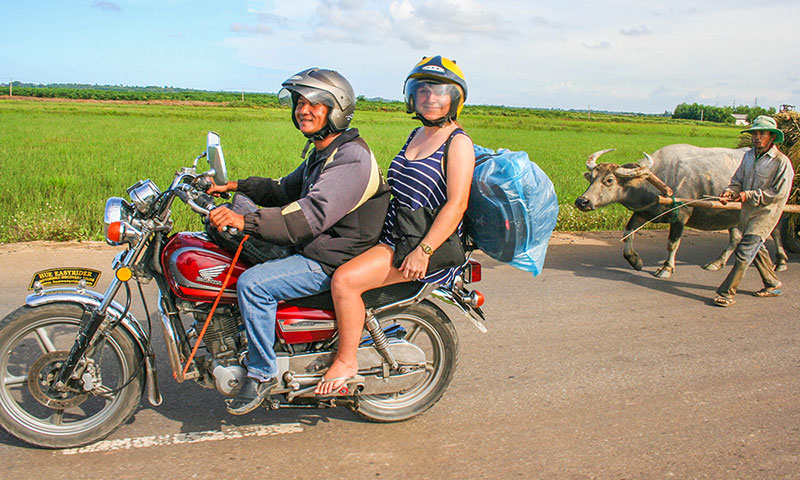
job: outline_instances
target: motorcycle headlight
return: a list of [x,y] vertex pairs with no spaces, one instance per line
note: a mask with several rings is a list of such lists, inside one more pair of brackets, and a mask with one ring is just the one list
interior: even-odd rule
[[118,197],[113,197],[107,200],[104,216],[104,226],[106,241],[111,245],[117,246],[123,243],[129,243],[138,239],[139,231],[132,226],[133,214],[133,207],[123,199]]
[[147,180],[138,182],[134,185],[130,187],[127,191],[134,205],[140,212],[145,213],[149,211],[158,195],[161,193],[157,186],[149,179]]

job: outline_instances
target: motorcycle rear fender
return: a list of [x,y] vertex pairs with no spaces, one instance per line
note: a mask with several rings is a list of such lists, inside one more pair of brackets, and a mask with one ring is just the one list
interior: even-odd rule
[[485,318],[482,311],[479,307],[474,307],[467,305],[458,293],[446,287],[441,286],[431,292],[432,297],[446,304],[456,306],[476,328],[483,333],[487,333],[487,328],[485,325]]
[[[35,307],[53,303],[74,303],[86,307],[98,308],[103,300],[103,295],[95,291],[69,287],[61,287],[41,291],[37,293],[31,294],[26,297],[26,306]],[[147,366],[145,370],[147,376],[148,394],[148,399],[152,405],[156,406],[161,403],[161,396],[157,386],[155,364],[150,357],[153,353],[149,337],[132,314],[129,311],[119,323],[131,336],[146,360]],[[121,318],[124,307],[113,300],[108,307],[107,314],[116,320]]]

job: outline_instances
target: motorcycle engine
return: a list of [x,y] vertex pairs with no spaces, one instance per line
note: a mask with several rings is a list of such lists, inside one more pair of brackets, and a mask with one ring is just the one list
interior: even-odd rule
[[[238,388],[246,375],[246,369],[240,364],[240,352],[243,352],[246,345],[246,334],[240,327],[241,320],[237,312],[232,311],[231,307],[226,305],[219,305],[214,314],[203,337],[203,341],[211,357],[206,363],[207,369],[214,378],[215,388],[224,395],[232,395]],[[193,326],[198,335],[208,316],[209,304],[199,304],[193,311],[195,321]]]

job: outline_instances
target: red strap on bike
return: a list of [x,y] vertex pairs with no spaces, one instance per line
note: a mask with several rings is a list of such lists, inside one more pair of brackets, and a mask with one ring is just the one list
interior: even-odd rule
[[[240,243],[236,251],[223,283],[204,324],[201,330],[191,353],[184,367],[183,374],[185,376],[207,329],[211,319],[229,281],[238,259],[244,243],[249,239],[249,235],[245,234]],[[177,374],[173,373],[173,377],[177,377]]]

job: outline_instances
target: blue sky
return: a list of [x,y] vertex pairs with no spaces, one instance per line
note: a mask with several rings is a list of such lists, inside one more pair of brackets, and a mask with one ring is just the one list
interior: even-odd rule
[[629,0],[536,2],[528,0],[339,0],[242,1],[172,0],[37,1],[9,0],[0,9],[0,82],[7,83],[9,78],[32,83],[83,83],[168,86],[217,90],[275,92],[286,77],[311,65],[339,70],[349,79],[360,96],[401,99],[404,76],[423,55],[440,54],[455,59],[464,70],[469,86],[468,103],[554,108],[628,111],[661,113],[684,101],[714,105],[757,104],[767,107],[787,103],[800,106],[800,62],[791,50],[800,44],[800,1],[761,1]]

